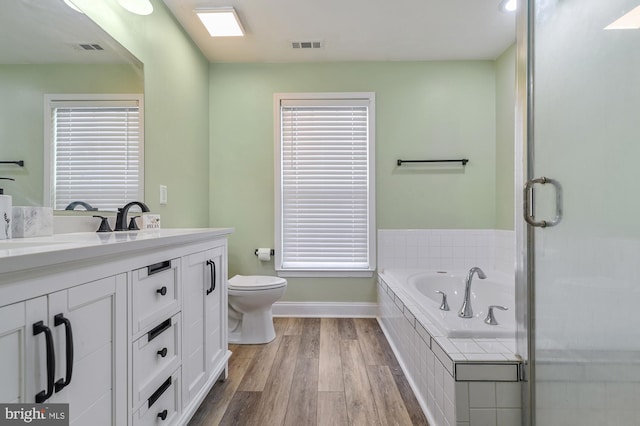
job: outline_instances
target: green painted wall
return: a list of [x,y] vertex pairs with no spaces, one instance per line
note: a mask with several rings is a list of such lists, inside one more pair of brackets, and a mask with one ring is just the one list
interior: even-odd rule
[[[462,61],[457,62],[406,62],[282,64],[211,64],[210,77],[211,173],[210,222],[212,226],[235,226],[237,231],[230,239],[230,274],[274,274],[273,263],[261,264],[253,254],[254,248],[274,246],[274,207],[273,92],[371,91],[376,93],[376,142],[377,228],[494,228],[496,224],[496,172],[495,66],[493,61]],[[371,302],[376,299],[373,279],[290,279],[284,301],[340,301]],[[466,168],[395,167],[396,159],[459,158],[471,159]]]
[[39,205],[43,204],[44,94],[61,93],[143,93],[143,81],[136,68],[129,65],[77,65],[48,64],[46,65],[0,65],[0,141],[3,159],[25,160],[25,168],[9,167],[1,175],[16,178],[15,182],[3,182],[6,192],[12,195],[14,205]]
[[515,71],[516,49],[514,44],[503,53],[496,61],[496,187],[496,229],[514,230],[514,208],[515,204],[514,183],[515,113]]
[[[114,0],[73,0],[83,11],[140,60],[144,63],[145,121],[145,200],[152,210],[161,214],[163,227],[206,227],[209,223],[209,108],[208,91],[209,85],[208,62],[175,20],[161,0],[151,0],[155,11],[149,16],[138,16],[126,11]],[[159,184],[168,185],[168,203],[165,207],[159,205]]]

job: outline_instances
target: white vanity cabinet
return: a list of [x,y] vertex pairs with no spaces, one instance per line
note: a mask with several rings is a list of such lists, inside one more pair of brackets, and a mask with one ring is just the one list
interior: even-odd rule
[[[0,246],[0,403],[35,403],[37,394],[44,395],[46,403],[69,403],[70,425],[136,426],[143,425],[186,425],[220,375],[225,374],[230,353],[227,349],[227,237],[234,230],[226,228],[197,230],[160,230],[156,232],[116,233],[108,235],[77,234],[78,243],[73,236],[50,237],[40,250],[6,249],[11,243]],[[65,249],[56,251],[55,244]]]
[[0,362],[0,401],[6,403],[23,403],[27,402],[25,385],[26,383],[26,373],[24,365],[24,361],[27,357],[25,343],[27,338],[31,338],[27,332],[26,302],[19,302],[8,306],[0,307],[0,354],[2,354],[2,362]]
[[187,413],[193,413],[220,374],[226,374],[226,365],[228,357],[227,344],[227,248],[226,241],[219,241],[216,245],[206,250],[196,252],[183,257],[182,267],[183,303],[182,311],[184,324],[183,347],[183,405]]
[[0,352],[2,356],[0,366],[0,401],[26,403],[41,402],[70,404],[70,424],[114,425],[126,422],[127,416],[125,399],[116,391],[126,386],[126,356],[125,347],[118,344],[126,339],[126,276],[123,274],[94,281],[0,308]]

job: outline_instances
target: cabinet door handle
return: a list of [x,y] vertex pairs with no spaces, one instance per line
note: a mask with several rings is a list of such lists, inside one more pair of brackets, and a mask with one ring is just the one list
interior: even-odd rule
[[64,324],[65,328],[66,350],[66,378],[58,380],[55,384],[55,391],[56,393],[62,390],[66,386],[70,384],[72,376],[74,356],[74,349],[72,329],[70,320],[64,317],[62,313],[54,316],[54,326],[58,326]]
[[156,292],[162,296],[165,296],[167,293],[167,288],[168,287],[164,286],[159,289],[156,290]]
[[161,356],[163,358],[167,356],[168,351],[166,347],[161,350],[157,351],[157,354]]
[[207,260],[206,262],[208,266],[209,265],[211,273],[211,286],[208,290],[207,288],[206,294],[208,295],[214,291],[216,287],[216,265],[214,261],[212,260]]
[[43,333],[45,334],[46,346],[46,357],[47,379],[47,390],[44,390],[35,395],[35,403],[42,403],[51,397],[54,391],[55,369],[55,358],[53,341],[53,337],[50,328],[44,325],[43,321],[40,321],[33,324],[33,332],[34,336]]
[[157,418],[158,416],[162,421],[166,420],[168,414],[168,410],[166,409],[163,410],[163,411],[157,414]]

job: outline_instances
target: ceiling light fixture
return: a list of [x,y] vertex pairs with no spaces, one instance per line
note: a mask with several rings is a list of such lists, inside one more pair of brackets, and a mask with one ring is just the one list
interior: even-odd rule
[[607,30],[630,29],[640,29],[640,6],[638,6],[621,17],[603,29]]
[[125,9],[130,12],[139,15],[150,15],[153,11],[153,6],[149,0],[117,0],[120,5]]
[[499,6],[499,9],[504,12],[512,12],[516,11],[517,7],[517,0],[502,0]]
[[234,8],[230,7],[224,7],[226,8],[204,9],[196,9],[195,12],[209,33],[211,37],[220,37],[243,36],[245,35],[241,22]]
[[66,5],[70,8],[79,13],[83,13],[82,10],[81,10],[76,6],[69,0],[63,0]]

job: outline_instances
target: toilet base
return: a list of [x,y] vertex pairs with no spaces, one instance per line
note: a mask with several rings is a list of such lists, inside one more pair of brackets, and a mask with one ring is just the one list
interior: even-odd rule
[[239,324],[232,330],[229,329],[228,342],[235,344],[265,344],[274,340],[276,336],[275,330],[273,325],[272,312],[272,308],[243,314]]

